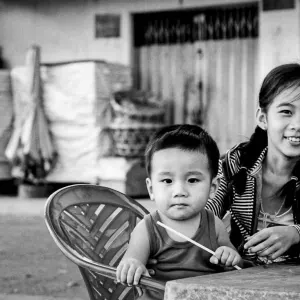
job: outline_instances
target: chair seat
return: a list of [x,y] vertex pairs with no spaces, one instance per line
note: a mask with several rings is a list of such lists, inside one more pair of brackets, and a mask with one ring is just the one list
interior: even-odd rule
[[[76,184],[61,189],[52,194],[48,199],[45,206],[45,220],[49,231],[56,244],[65,255],[78,266],[85,282],[91,300],[94,299],[139,299],[139,289],[115,283],[116,273],[116,268],[123,256],[128,246],[130,235],[135,226],[145,215],[149,213],[145,208],[136,201],[119,192],[109,188],[90,184]],[[144,292],[143,299],[163,299],[164,283],[160,282],[148,277],[143,276],[140,282],[140,287]]]

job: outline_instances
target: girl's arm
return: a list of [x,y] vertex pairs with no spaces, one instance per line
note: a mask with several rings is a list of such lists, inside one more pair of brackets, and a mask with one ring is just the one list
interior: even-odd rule
[[209,199],[207,203],[205,208],[210,210],[214,212],[215,215],[222,219],[224,216],[229,207],[228,206],[230,202],[231,201],[228,201],[229,194],[229,190],[228,183],[225,178],[223,172],[222,166],[222,162],[220,159],[219,163],[218,176],[220,179],[220,184],[218,189],[213,199]]

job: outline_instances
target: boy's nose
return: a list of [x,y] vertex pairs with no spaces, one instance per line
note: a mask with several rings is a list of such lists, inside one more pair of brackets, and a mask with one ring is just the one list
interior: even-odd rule
[[176,197],[181,196],[179,197],[187,196],[187,190],[184,183],[178,182],[176,183],[175,183],[173,191],[173,196],[178,196]]

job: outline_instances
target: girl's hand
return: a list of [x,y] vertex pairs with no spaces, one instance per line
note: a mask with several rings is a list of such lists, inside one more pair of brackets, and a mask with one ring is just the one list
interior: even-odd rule
[[117,282],[121,282],[122,284],[126,284],[130,286],[134,285],[138,285],[140,279],[142,275],[150,276],[146,268],[139,260],[132,258],[124,258],[120,263],[117,268],[116,274]]
[[267,257],[273,260],[277,258],[284,253],[293,245],[298,243],[300,239],[298,232],[293,226],[274,226],[276,227],[265,228],[251,236],[248,240],[244,246],[245,249],[249,249],[250,252],[255,253],[259,256],[263,257]]
[[237,251],[227,246],[222,246],[218,248],[217,249],[214,255],[210,257],[210,262],[214,264],[221,264],[228,267],[232,267],[239,264],[241,262],[241,258]]

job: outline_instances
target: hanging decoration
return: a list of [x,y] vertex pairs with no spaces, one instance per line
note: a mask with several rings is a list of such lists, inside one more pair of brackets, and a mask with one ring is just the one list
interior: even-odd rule
[[186,10],[141,14],[134,15],[134,24],[140,24],[134,28],[135,47],[140,47],[144,45],[161,44],[173,44],[192,43],[201,40],[214,40],[240,38],[258,37],[258,7],[256,3],[250,4],[237,7],[205,8],[197,10]]

